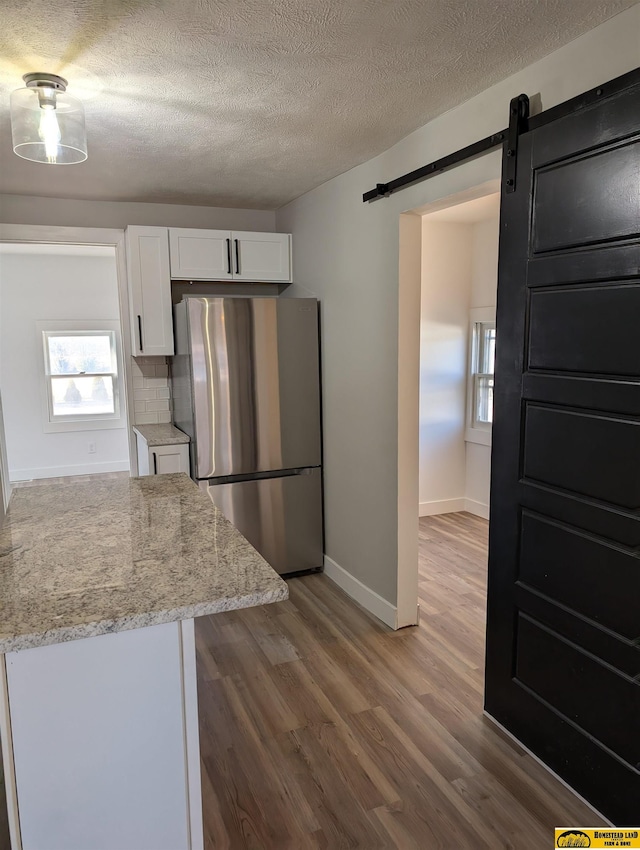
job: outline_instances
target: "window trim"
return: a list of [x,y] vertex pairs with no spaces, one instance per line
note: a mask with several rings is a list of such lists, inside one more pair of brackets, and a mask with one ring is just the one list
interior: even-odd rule
[[[67,322],[36,322],[39,347],[42,353],[40,360],[40,378],[42,403],[43,431],[47,433],[117,429],[127,427],[123,413],[125,409],[124,390],[124,381],[122,377],[122,345],[119,321],[87,322],[69,321]],[[67,335],[98,334],[108,333],[113,335],[115,351],[115,373],[103,373],[113,377],[114,385],[114,399],[115,413],[103,414],[87,414],[71,417],[54,417],[52,404],[51,381],[49,370],[47,339],[49,335]],[[92,377],[99,373],[90,373],[86,377]]]
[[496,306],[488,306],[470,309],[468,345],[467,392],[465,441],[488,446],[492,445],[492,423],[474,423],[474,411],[475,407],[477,379],[483,375],[476,372],[476,325],[482,323],[495,323],[496,317]]

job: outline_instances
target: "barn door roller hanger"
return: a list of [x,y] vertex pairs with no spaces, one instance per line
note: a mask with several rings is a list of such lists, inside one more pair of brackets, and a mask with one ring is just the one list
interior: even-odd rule
[[529,115],[529,99],[527,95],[521,94],[510,101],[509,127],[417,169],[387,183],[378,183],[376,187],[363,195],[363,202],[373,201],[390,195],[394,192],[427,179],[446,170],[485,153],[490,150],[506,143],[507,160],[504,171],[505,188],[507,193],[515,190],[518,137],[526,128]]

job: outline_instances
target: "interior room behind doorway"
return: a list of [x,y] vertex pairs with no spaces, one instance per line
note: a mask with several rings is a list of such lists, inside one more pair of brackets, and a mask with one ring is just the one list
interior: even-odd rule
[[65,476],[129,470],[129,456],[118,291],[114,248],[105,246],[3,244],[0,248],[0,389],[2,397],[10,482]]
[[493,353],[495,346],[495,316],[499,230],[499,194],[494,193],[461,203],[453,199],[451,205],[422,217],[420,388],[420,449],[419,516],[466,511],[488,519],[489,505],[493,376]]

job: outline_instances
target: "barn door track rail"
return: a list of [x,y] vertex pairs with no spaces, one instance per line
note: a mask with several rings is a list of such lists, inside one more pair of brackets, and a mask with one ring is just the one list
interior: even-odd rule
[[439,174],[462,163],[473,159],[499,146],[506,145],[506,159],[503,171],[504,190],[508,193],[514,192],[516,187],[516,172],[518,141],[519,136],[524,133],[595,103],[603,97],[614,95],[630,85],[640,83],[640,68],[636,68],[621,76],[587,92],[531,117],[529,115],[529,97],[523,93],[510,101],[509,127],[448,155],[425,165],[387,183],[378,183],[375,188],[363,194],[364,203],[388,197],[395,192]]
[[375,188],[363,194],[363,202],[369,202],[390,196],[392,193],[430,178],[462,163],[473,159],[507,142],[509,154],[509,165],[507,177],[507,191],[515,191],[515,174],[518,134],[522,132],[529,116],[529,100],[528,95],[522,94],[511,100],[509,127],[482,139],[448,155],[425,165],[387,183],[378,183]]

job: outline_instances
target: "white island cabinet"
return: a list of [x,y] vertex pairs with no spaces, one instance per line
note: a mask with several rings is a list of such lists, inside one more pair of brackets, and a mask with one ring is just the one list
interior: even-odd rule
[[204,841],[200,775],[194,617],[286,599],[289,591],[283,581],[185,474],[140,477],[105,477],[77,483],[49,483],[15,490],[0,535],[0,728],[12,850],[202,850]]
[[6,691],[10,708],[10,725],[19,823],[13,828],[20,838],[13,846],[28,850],[203,850],[200,786],[194,623],[192,619],[6,653]]

